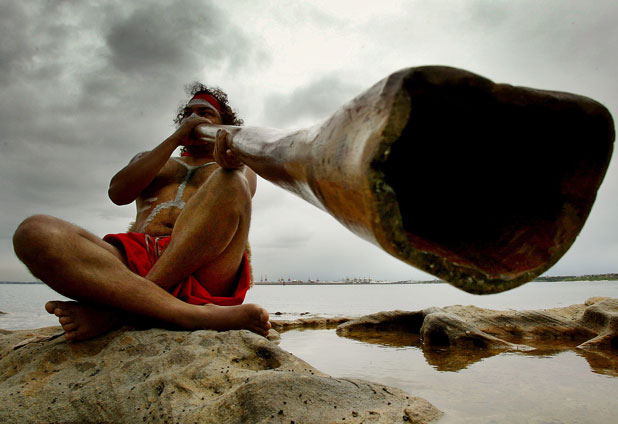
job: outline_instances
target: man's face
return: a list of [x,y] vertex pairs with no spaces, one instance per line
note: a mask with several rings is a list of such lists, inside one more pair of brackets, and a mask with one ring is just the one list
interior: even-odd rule
[[210,120],[212,124],[222,124],[221,118],[217,111],[212,108],[205,105],[198,104],[196,105],[188,105],[184,108],[183,115],[183,119],[187,118],[194,114],[200,117]]

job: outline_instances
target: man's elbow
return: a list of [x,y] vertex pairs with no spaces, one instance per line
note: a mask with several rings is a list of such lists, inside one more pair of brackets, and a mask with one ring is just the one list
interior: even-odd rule
[[108,196],[113,203],[120,206],[129,204],[135,199],[130,199],[125,195],[123,195],[124,193],[116,188],[113,184],[110,184],[110,186],[108,190]]

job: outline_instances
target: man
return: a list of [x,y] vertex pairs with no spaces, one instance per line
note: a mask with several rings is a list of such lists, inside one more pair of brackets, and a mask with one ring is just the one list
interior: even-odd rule
[[[68,340],[83,340],[105,333],[126,318],[161,323],[184,329],[247,329],[266,336],[270,327],[268,312],[258,305],[242,303],[250,282],[246,251],[251,212],[251,200],[256,188],[256,174],[242,165],[229,149],[229,133],[220,130],[214,143],[205,143],[196,137],[194,129],[203,124],[241,124],[227,103],[227,96],[222,91],[195,84],[191,99],[177,117],[178,130],[152,150],[139,154],[111,179],[108,196],[115,203],[121,205],[136,201],[137,215],[129,233],[108,235],[102,240],[83,229],[54,217],[39,215],[28,218],[18,227],[13,240],[16,254],[36,276],[52,288],[76,302],[49,301],[45,306],[47,312],[57,315]],[[179,146],[184,146],[182,158],[170,157]]]

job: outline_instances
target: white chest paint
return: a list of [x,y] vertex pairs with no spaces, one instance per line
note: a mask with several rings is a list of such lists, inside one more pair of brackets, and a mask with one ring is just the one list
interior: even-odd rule
[[[187,171],[185,177],[178,187],[174,200],[164,202],[156,206],[150,213],[138,231],[144,232],[147,225],[162,211],[174,207],[182,210],[187,203],[182,198],[186,187],[189,181],[197,169],[198,169],[217,163],[215,162],[210,162],[200,165],[195,166],[189,165],[184,162],[179,158],[173,157],[172,159],[184,166]],[[145,201],[151,203],[157,198],[150,198]],[[138,211],[139,212],[148,208],[147,206]]]

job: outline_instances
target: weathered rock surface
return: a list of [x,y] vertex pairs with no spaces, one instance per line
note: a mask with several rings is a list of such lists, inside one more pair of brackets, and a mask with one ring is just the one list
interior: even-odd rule
[[441,308],[434,307],[414,312],[395,311],[383,312],[347,321],[337,327],[337,334],[342,335],[351,335],[369,330],[403,331],[419,334],[423,345],[476,347],[495,349],[521,349],[522,345],[516,343],[537,339],[567,339],[580,342],[579,347],[609,347],[618,348],[618,299],[606,298],[591,298],[584,304],[560,308],[532,311],[497,311],[484,309],[474,306],[462,306],[458,305]]
[[69,343],[61,336],[51,340],[44,337],[58,334],[59,326],[38,330],[5,332],[0,338],[0,422],[13,423],[39,422],[74,423],[106,422],[111,423],[145,422],[222,423],[383,423],[407,422],[424,423],[436,421],[442,414],[425,400],[413,397],[398,389],[359,380],[331,378],[266,339],[247,331],[216,332],[212,331],[179,332],[157,329],[142,331],[120,330],[87,342]]
[[323,317],[311,317],[309,318],[303,318],[292,320],[271,320],[272,328],[279,332],[282,332],[297,329],[332,329],[344,323],[349,321],[354,318],[346,317],[325,318]]
[[[529,311],[493,311],[471,306],[452,306],[441,308],[434,307],[414,312],[396,311],[382,312],[347,321],[337,327],[337,334],[367,342],[394,345],[417,345],[422,348],[428,362],[442,370],[457,370],[483,358],[491,356],[506,350],[527,352],[534,355],[536,351],[577,348],[595,370],[614,375],[618,373],[618,299],[606,298],[590,298],[584,304],[552,309]],[[408,337],[404,342],[402,335]]]

